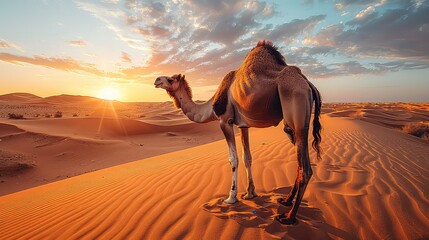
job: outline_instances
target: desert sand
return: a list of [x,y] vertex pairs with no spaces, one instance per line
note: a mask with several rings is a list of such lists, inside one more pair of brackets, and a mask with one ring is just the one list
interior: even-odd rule
[[[284,212],[290,209],[276,203],[277,198],[288,193],[296,177],[296,163],[293,146],[282,131],[282,126],[250,130],[255,187],[259,197],[229,205],[222,203],[229,191],[231,174],[228,158],[226,142],[212,136],[220,133],[215,124],[189,125],[177,111],[163,103],[156,103],[156,110],[143,110],[147,119],[122,117],[118,125],[115,118],[92,117],[94,110],[86,110],[89,116],[75,118],[11,120],[2,119],[0,127],[0,150],[15,152],[9,156],[17,162],[27,161],[30,153],[36,156],[60,156],[47,158],[45,167],[40,160],[29,170],[24,169],[7,179],[20,179],[34,171],[55,170],[55,163],[64,168],[79,169],[87,165],[98,165],[93,169],[101,169],[65,179],[9,194],[0,197],[0,239],[233,239],[428,239],[429,213],[429,142],[402,132],[400,126],[410,122],[428,123],[428,104],[326,104],[321,121],[324,128],[322,146],[324,151],[321,162],[316,160],[315,152],[311,150],[313,174],[297,216],[298,224],[285,226],[273,221],[278,211]],[[134,161],[141,154],[131,146],[152,148],[152,157]],[[239,166],[239,193],[245,190],[245,171],[242,162]],[[186,140],[177,136],[199,140],[192,146],[186,145]],[[94,130],[104,118],[106,128]],[[1,190],[12,185],[6,181],[0,184]],[[108,167],[103,159],[113,164]],[[92,164],[90,159],[98,159]]]
[[[159,103],[131,103],[111,102],[89,97],[63,95],[44,98],[29,94],[21,93],[0,96],[0,196],[93,171],[161,154],[191,147],[218,140],[223,139],[223,135],[219,130],[218,123],[214,122],[202,125],[191,122],[179,110],[174,108],[171,102]],[[7,119],[8,113],[22,114],[25,119]],[[53,117],[57,111],[61,111],[63,117],[57,118]]]

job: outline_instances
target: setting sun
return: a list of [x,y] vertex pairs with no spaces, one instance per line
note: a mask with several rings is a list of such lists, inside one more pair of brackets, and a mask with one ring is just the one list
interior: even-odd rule
[[101,89],[98,94],[97,97],[107,100],[117,100],[119,97],[119,91],[117,89],[110,87],[106,87],[108,88]]

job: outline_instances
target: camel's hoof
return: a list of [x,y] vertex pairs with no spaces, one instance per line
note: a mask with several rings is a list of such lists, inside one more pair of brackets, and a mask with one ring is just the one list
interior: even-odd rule
[[254,194],[254,192],[249,194],[247,191],[246,193],[242,194],[241,197],[242,199],[247,200],[252,199],[258,196],[255,192]]
[[239,200],[235,197],[230,197],[222,202],[225,202],[223,203],[229,204],[233,204],[237,202]]
[[283,215],[285,214],[280,214],[282,215],[278,215],[275,217],[275,221],[276,220],[280,223],[286,225],[291,225],[296,223],[296,218],[289,218],[285,216]]
[[283,198],[279,198],[278,200],[278,204],[279,203],[285,206],[292,206],[293,204],[293,202],[291,201],[284,201]]

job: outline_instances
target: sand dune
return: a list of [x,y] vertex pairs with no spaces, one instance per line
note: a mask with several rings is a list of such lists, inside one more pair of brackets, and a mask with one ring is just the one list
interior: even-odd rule
[[147,134],[153,134],[171,132],[179,134],[183,132],[187,133],[196,132],[194,133],[202,132],[205,130],[210,132],[219,130],[219,125],[215,122],[203,125],[201,124],[190,123],[178,125],[172,125],[164,126],[146,123],[138,120],[128,119],[96,118],[71,118],[67,119],[47,119],[37,120],[15,121],[7,121],[8,123],[12,123],[20,128],[33,132],[49,134],[58,136],[79,137],[116,139],[138,135]]
[[86,96],[71,95],[63,94],[56,96],[52,96],[41,99],[39,100],[46,102],[60,104],[90,104],[97,103],[105,101],[103,100],[98,98]]
[[27,93],[12,93],[8,94],[0,95],[0,101],[9,102],[28,102],[41,100],[42,98],[33,94]]
[[[280,128],[251,129],[251,144],[254,160],[253,166],[256,189],[260,196],[253,200],[242,200],[234,205],[222,204],[221,199],[227,195],[230,182],[230,170],[225,142],[221,141],[121,165],[0,197],[0,239],[83,239],[122,239],[126,238],[139,239],[257,239],[276,238],[299,239],[428,239],[429,211],[429,150],[427,142],[400,132],[357,120],[325,117],[321,121],[325,127],[322,144],[325,152],[322,161],[315,161],[315,152],[311,152],[314,173],[298,214],[299,223],[293,226],[284,226],[272,221],[277,210],[288,211],[287,207],[279,206],[275,201],[277,197],[288,192],[295,178],[296,164],[293,147],[287,140]],[[244,167],[240,163],[238,191],[243,192],[245,186]]]
[[408,123],[412,123],[429,122],[429,104],[421,103],[417,104],[403,103],[344,103],[340,104],[328,103],[324,105],[323,112],[333,117],[350,117],[373,123],[383,126],[395,128],[401,128]]
[[[179,150],[222,139],[223,137],[217,122],[202,125],[193,123],[182,114],[180,109],[174,109],[172,102],[156,103],[126,103],[115,101],[107,101],[95,98],[83,96],[62,95],[43,98],[31,94],[19,93],[0,95],[0,196],[18,191],[101,169],[165,153]],[[20,120],[8,119],[8,113],[23,115],[24,119]],[[54,117],[56,112],[62,112],[61,117]]]
[[92,118],[70,118],[66,119],[42,119],[15,121],[6,119],[0,126],[0,196],[21,190],[97,170],[140,159],[195,146],[222,139],[223,135],[219,129],[218,123],[214,122],[204,125],[192,123],[164,126],[153,125],[136,120],[126,119]]
[[98,101],[102,101],[104,100],[93,97],[74,95],[70,95],[64,94],[55,96],[51,96],[43,98],[39,96],[33,94],[27,93],[10,93],[8,94],[0,95],[0,101],[6,101],[18,103],[31,103],[29,104],[38,103],[50,103],[67,104],[86,103]]

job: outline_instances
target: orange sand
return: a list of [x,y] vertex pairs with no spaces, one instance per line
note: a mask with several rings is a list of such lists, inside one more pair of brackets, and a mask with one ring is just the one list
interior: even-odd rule
[[[264,129],[251,129],[251,146],[254,160],[253,167],[256,190],[261,196],[251,200],[243,200],[233,205],[222,204],[221,199],[228,194],[231,173],[228,161],[226,144],[223,140],[93,172],[0,197],[0,239],[189,239],[259,239],[276,238],[299,239],[418,239],[429,238],[428,228],[429,224],[429,143],[396,130],[349,118],[331,118],[325,115],[321,120],[324,127],[322,146],[324,150],[323,161],[316,161],[315,153],[311,151],[312,165],[314,172],[298,213],[298,225],[284,226],[272,221],[277,211],[287,211],[288,207],[279,206],[275,200],[279,195],[287,193],[295,179],[296,165],[293,146],[286,138],[280,127]],[[240,163],[238,191],[243,193],[245,185],[244,165]],[[14,130],[9,126],[7,131]]]
[[[65,95],[42,98],[29,94],[19,93],[4,95],[0,95],[0,196],[33,187],[109,167],[161,154],[175,151],[223,139],[218,123],[198,124],[189,121],[179,110],[174,108],[172,103],[133,103],[107,102],[99,99],[81,96],[69,96]],[[7,119],[8,113],[22,114],[26,118],[21,120]],[[46,118],[45,114],[53,114],[57,111],[62,111],[62,118]]]

